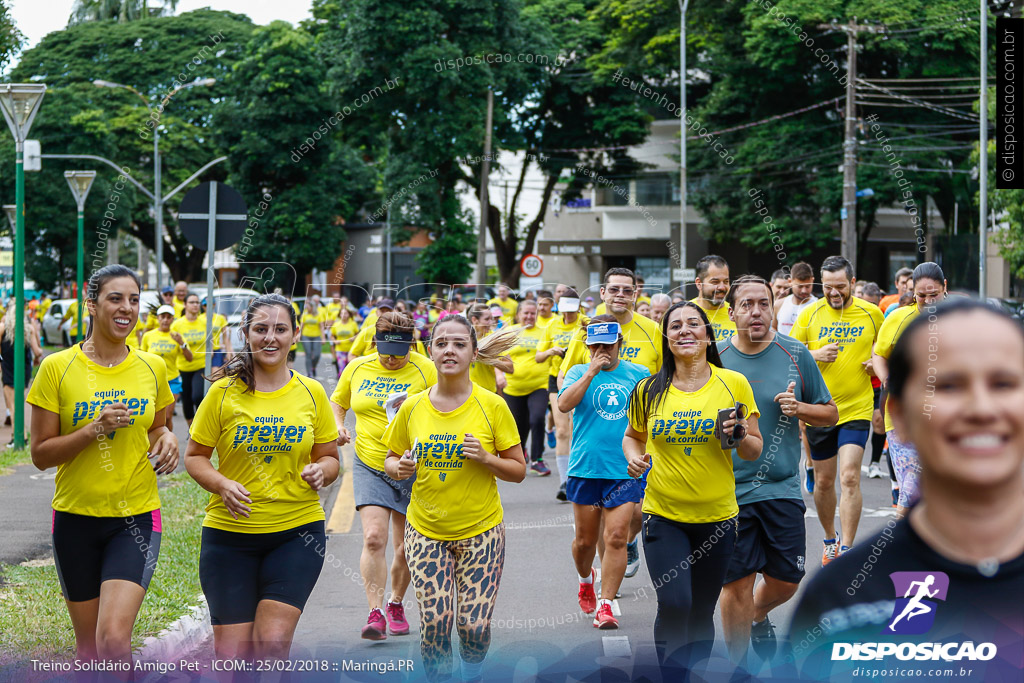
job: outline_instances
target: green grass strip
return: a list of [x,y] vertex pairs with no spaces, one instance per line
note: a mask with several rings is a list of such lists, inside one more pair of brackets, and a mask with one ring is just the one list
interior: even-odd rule
[[0,451],[0,475],[9,474],[12,467],[22,464],[31,462],[31,456],[28,447],[20,449],[15,449],[11,448]]

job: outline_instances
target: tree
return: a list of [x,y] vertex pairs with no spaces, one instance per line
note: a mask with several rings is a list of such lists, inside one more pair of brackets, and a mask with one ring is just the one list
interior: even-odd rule
[[[742,126],[738,131],[709,136],[730,148],[732,161],[710,153],[701,138],[689,146],[687,164],[690,175],[691,199],[707,220],[705,235],[718,241],[738,240],[757,252],[770,253],[772,237],[754,211],[748,193],[761,189],[789,257],[798,259],[837,236],[843,177],[835,169],[842,160],[842,101],[819,106],[844,96],[846,34],[819,25],[857,17],[858,22],[892,26],[889,32],[859,36],[858,75],[866,79],[976,76],[977,21],[969,21],[975,6],[965,0],[891,2],[887,0],[781,0],[773,3],[760,1],[747,3],[693,2],[688,15],[688,115],[706,132]],[[969,125],[950,128],[957,120],[928,109],[858,106],[862,116],[878,112],[887,138],[904,141],[895,146],[903,168],[912,171],[916,211],[921,211],[931,196],[948,225],[956,202],[969,203],[972,190],[960,175],[916,169],[963,168],[969,163]],[[622,68],[655,84],[678,83],[678,9],[675,0],[604,0],[594,14],[606,21],[608,41],[598,60],[604,72]],[[864,244],[875,224],[877,209],[903,199],[903,188],[889,171],[889,160],[866,123],[859,148],[858,186],[873,188],[875,197],[860,201],[858,239]],[[806,112],[760,125],[749,124],[807,107]],[[868,99],[886,104],[903,102],[883,96]]]
[[176,8],[178,0],[167,0],[162,7],[150,7],[148,0],[76,0],[72,8],[72,12],[68,22],[68,26],[89,22],[112,21],[125,22],[154,17],[170,15]]
[[16,54],[24,44],[26,38],[18,29],[10,13],[10,8],[8,0],[0,0],[0,71],[6,70]]
[[[354,215],[373,191],[373,175],[360,155],[334,136],[325,136],[310,154],[299,156],[298,144],[319,131],[325,117],[324,66],[316,57],[309,34],[284,22],[256,29],[225,85],[234,94],[220,111],[215,125],[219,146],[231,150],[229,182],[240,188],[250,208],[250,226],[256,226],[250,239],[235,248],[240,262],[286,262],[301,276],[313,268],[330,269],[345,238],[343,223]],[[253,213],[263,200],[267,206],[257,219]],[[276,283],[291,292],[293,283],[283,280]]]
[[[216,86],[178,91],[163,110],[155,113],[161,127],[161,151],[165,192],[184,180],[203,164],[227,151],[218,147],[211,125],[219,99],[230,95],[223,82],[242,55],[253,28],[247,17],[231,13],[201,10],[174,17],[158,18],[129,25],[114,23],[87,23],[49,34],[34,48],[27,51],[10,75],[13,82],[46,82],[49,87],[31,132],[41,142],[43,153],[98,154],[125,166],[132,177],[148,188],[152,188],[152,129],[145,124],[153,120],[134,94],[125,90],[94,87],[92,80],[102,79],[136,86],[155,107],[174,86],[202,76],[218,78]],[[94,253],[104,234],[112,229],[139,239],[149,249],[154,250],[154,223],[148,199],[130,183],[118,182],[117,172],[95,162],[44,160],[43,172],[28,175],[26,190],[26,271],[29,277],[43,282],[73,275],[74,259],[55,256],[76,243],[75,206],[62,174],[65,169],[94,168],[99,172],[86,206],[86,254]],[[167,204],[164,261],[175,279],[201,279],[204,250],[194,249],[177,230],[173,217],[184,191]],[[13,168],[14,146],[9,137],[0,141],[0,165]],[[201,180],[224,180],[228,169],[222,166],[211,169]],[[13,196],[13,178],[4,175],[0,187],[7,196]],[[91,256],[86,259],[87,272],[93,268]]]

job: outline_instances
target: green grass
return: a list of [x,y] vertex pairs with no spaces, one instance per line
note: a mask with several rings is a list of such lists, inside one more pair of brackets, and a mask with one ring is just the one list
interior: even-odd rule
[[[144,639],[157,634],[195,605],[200,592],[198,566],[201,528],[205,506],[209,497],[185,472],[166,478],[160,491],[163,528],[158,565],[135,625],[132,647],[140,646]],[[72,659],[74,654],[74,634],[51,559],[27,564],[42,566],[0,565],[0,665],[23,663],[30,659]]]
[[16,449],[11,448],[0,451],[0,475],[9,474],[12,467],[22,464],[31,462],[31,456],[28,448]]

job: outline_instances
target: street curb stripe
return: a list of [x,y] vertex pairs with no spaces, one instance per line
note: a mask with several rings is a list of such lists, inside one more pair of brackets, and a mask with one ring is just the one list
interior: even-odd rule
[[347,533],[351,528],[354,520],[355,512],[353,478],[352,472],[353,466],[354,448],[351,443],[341,447],[342,464],[344,472],[340,486],[328,519],[326,530],[327,534],[338,533]]

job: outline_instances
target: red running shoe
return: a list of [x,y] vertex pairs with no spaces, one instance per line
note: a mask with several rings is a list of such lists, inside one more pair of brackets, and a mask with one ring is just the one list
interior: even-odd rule
[[595,610],[597,605],[597,601],[594,589],[594,581],[596,574],[592,568],[591,579],[591,583],[580,583],[578,598],[579,604],[582,611],[587,614],[592,614]]
[[593,623],[594,627],[603,630],[613,630],[618,628],[618,621],[613,615],[610,604],[604,604],[598,609]]

